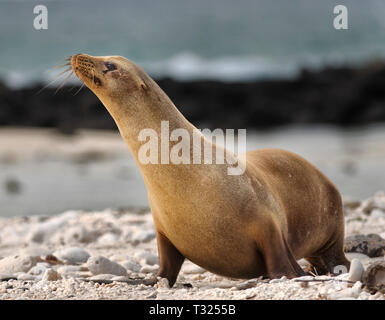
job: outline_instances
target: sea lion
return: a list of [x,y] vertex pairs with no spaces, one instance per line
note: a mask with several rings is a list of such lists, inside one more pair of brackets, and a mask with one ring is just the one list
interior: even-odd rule
[[[162,121],[169,121],[170,130],[182,128],[192,135],[196,134],[196,128],[187,121],[157,84],[138,66],[124,57],[116,56],[106,56],[96,57],[84,54],[78,54],[71,57],[71,66],[75,73],[94,93],[105,106],[115,121],[122,136],[140,168],[148,193],[148,198],[156,230],[160,267],[157,275],[168,279],[170,286],[174,284],[185,258],[214,273],[233,278],[252,278],[263,276],[274,278],[285,276],[292,278],[306,274],[295,260],[306,258],[316,269],[318,273],[332,272],[336,265],[350,267],[343,251],[344,229],[343,207],[340,194],[332,182],[311,164],[301,157],[290,152],[276,149],[268,149],[246,152],[246,171],[240,175],[228,175],[229,164],[143,164],[137,156],[142,144],[138,137],[142,129],[149,128],[160,134]],[[205,137],[201,134],[200,139],[205,142]],[[231,155],[241,161],[240,156]],[[211,148],[218,148],[213,143]]]

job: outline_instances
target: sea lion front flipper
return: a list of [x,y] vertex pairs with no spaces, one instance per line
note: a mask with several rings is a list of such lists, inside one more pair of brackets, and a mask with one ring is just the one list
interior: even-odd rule
[[157,272],[157,277],[167,278],[169,282],[170,288],[174,285],[180,270],[185,258],[178,250],[170,241],[166,236],[161,233],[162,232],[157,231],[156,234],[158,249],[159,260],[160,268],[158,274]]

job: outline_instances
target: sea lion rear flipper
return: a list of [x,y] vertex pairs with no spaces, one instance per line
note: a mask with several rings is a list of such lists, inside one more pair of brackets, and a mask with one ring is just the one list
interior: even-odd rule
[[296,261],[286,240],[282,234],[274,227],[267,231],[266,237],[270,238],[270,241],[264,241],[265,245],[261,248],[264,258],[268,277],[272,279],[277,278],[284,276],[288,278],[293,278],[306,275],[306,274]]

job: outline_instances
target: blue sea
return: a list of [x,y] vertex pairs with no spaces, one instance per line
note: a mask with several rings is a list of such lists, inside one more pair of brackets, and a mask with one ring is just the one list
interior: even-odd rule
[[[385,0],[289,0],[188,0],[142,0],[138,1],[124,0],[57,0],[45,1],[23,0],[0,0],[0,77],[13,87],[25,86],[37,81],[48,81],[56,75],[50,68],[67,56],[81,52],[93,55],[123,55],[139,64],[154,77],[169,76],[180,80],[195,79],[213,79],[227,81],[244,81],[263,78],[295,76],[302,68],[316,69],[327,65],[360,64],[377,59],[385,59]],[[48,30],[35,30],[33,26],[33,8],[41,3],[48,8]],[[333,9],[339,3],[348,8],[348,30],[336,30],[333,26]]]

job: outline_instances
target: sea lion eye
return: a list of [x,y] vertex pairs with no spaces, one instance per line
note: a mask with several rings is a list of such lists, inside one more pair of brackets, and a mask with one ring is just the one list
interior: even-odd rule
[[116,70],[117,69],[115,64],[108,62],[104,63],[104,64],[106,67],[108,69],[103,71],[104,74],[110,71]]

